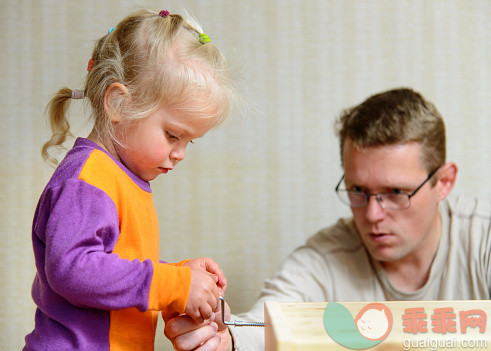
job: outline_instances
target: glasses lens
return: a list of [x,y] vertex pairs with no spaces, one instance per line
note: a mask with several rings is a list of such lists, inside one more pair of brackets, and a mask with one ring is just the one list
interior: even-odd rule
[[390,209],[404,209],[409,207],[410,205],[410,200],[408,195],[406,194],[400,194],[384,193],[386,194],[381,194],[379,195],[382,200],[383,203],[385,208]]
[[[339,189],[337,192],[337,194],[340,200],[345,204],[349,206],[356,206],[354,205],[353,204],[353,196],[352,196],[350,191],[343,189]],[[356,203],[356,200],[355,201]]]
[[363,192],[351,191],[344,189],[337,189],[337,194],[341,201],[346,204],[353,207],[362,207],[366,205],[367,201],[366,194]]
[[360,207],[365,206],[367,202],[366,203],[367,198],[365,193],[361,192],[349,191],[347,191],[348,196],[351,206],[356,207]]
[[337,189],[336,192],[337,195],[340,200],[345,204],[350,205],[350,201],[347,194],[346,190],[342,189]]

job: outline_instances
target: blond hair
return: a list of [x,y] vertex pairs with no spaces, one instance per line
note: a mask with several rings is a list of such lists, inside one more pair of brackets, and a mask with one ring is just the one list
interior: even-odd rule
[[[87,75],[84,90],[85,97],[90,101],[95,131],[101,135],[107,134],[114,139],[111,122],[105,115],[103,104],[106,90],[113,83],[122,83],[128,90],[131,104],[125,103],[124,99],[115,102],[115,107],[128,120],[142,119],[164,106],[179,109],[206,118],[216,118],[218,124],[229,114],[237,96],[231,80],[224,56],[212,43],[199,40],[199,35],[203,33],[200,27],[186,12],[185,17],[175,14],[160,14],[155,11],[144,9],[131,14],[125,18],[111,31],[99,40],[92,53],[93,67]],[[60,147],[70,134],[67,113],[72,92],[69,88],[62,88],[50,101],[47,107],[47,113],[52,133],[51,139],[43,145],[42,152],[43,158],[57,164],[47,151],[52,147]]]
[[387,91],[371,96],[359,105],[344,111],[337,122],[338,126],[337,130],[339,138],[342,162],[344,142],[350,138],[356,147],[363,148],[403,143],[416,142],[422,145],[422,161],[426,170],[430,172],[445,163],[446,151],[445,125],[442,117],[433,104],[424,99],[422,95],[408,88],[401,88]]

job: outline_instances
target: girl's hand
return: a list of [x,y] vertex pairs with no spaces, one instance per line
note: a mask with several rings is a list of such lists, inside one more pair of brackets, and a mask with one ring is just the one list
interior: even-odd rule
[[218,264],[210,258],[207,257],[190,260],[183,265],[191,267],[191,286],[187,304],[185,309],[185,313],[192,317],[196,322],[200,323],[213,318],[213,313],[219,309],[219,296],[223,296],[225,290],[227,285],[226,279]]
[[186,306],[184,312],[186,314],[193,318],[197,323],[201,323],[207,320],[210,320],[214,318],[214,312],[217,308],[219,304],[219,294],[220,292],[213,275],[201,268],[191,268],[191,283],[190,290]]
[[212,259],[208,257],[200,257],[202,258],[192,259],[183,265],[193,268],[201,268],[211,274],[217,285],[220,290],[220,296],[224,296],[223,295],[227,287],[227,281],[222,271],[217,263]]

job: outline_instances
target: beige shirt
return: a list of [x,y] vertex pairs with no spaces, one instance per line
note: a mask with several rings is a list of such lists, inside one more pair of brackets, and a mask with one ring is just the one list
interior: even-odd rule
[[[256,321],[263,321],[264,301],[271,300],[282,302],[323,302],[405,300],[467,300],[476,299],[489,300],[491,296],[491,235],[490,231],[491,213],[491,202],[474,199],[458,198],[441,202],[439,209],[442,220],[442,234],[438,250],[431,268],[428,281],[421,289],[409,293],[401,291],[394,287],[379,264],[372,262],[365,249],[354,226],[353,219],[341,219],[333,226],[322,230],[308,240],[306,244],[298,248],[284,260],[272,278],[266,279],[260,296],[250,311],[231,318]],[[264,329],[256,327],[230,327],[236,350],[264,350]]]

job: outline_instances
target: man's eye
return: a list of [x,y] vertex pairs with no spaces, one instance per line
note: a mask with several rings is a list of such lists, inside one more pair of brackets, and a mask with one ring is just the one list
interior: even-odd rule
[[392,189],[390,193],[393,194],[399,195],[400,194],[406,194],[406,192],[400,189]]

